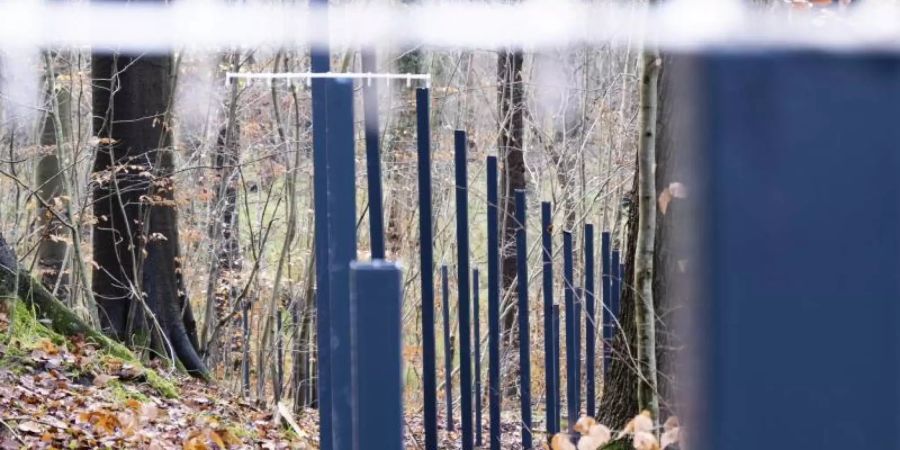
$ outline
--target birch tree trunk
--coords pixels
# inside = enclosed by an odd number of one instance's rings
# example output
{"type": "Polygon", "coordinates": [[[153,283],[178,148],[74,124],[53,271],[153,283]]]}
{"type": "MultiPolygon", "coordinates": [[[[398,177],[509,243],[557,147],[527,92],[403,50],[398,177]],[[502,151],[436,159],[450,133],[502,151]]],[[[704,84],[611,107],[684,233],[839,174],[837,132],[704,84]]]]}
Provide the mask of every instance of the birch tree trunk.
{"type": "Polygon", "coordinates": [[[638,381],[638,405],[641,410],[649,410],[657,421],[659,416],[659,407],[657,374],[655,309],[653,295],[654,251],[656,226],[656,183],[655,179],[656,161],[656,137],[658,101],[658,86],[659,74],[662,61],[656,47],[648,47],[643,54],[640,94],[640,136],[638,152],[638,230],[635,245],[635,255],[634,286],[636,291],[635,314],[637,329],[637,352],[640,375],[638,381]]]}

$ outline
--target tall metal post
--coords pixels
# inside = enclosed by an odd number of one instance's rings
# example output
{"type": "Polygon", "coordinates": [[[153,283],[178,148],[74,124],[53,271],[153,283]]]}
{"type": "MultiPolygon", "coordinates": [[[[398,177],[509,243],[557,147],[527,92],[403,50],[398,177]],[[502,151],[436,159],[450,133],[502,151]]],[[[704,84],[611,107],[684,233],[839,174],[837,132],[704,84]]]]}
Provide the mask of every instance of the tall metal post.
{"type": "Polygon", "coordinates": [[[461,425],[463,450],[473,450],[471,357],[471,334],[469,326],[470,315],[469,252],[468,210],[467,167],[467,137],[464,131],[458,130],[454,132],[455,144],[456,208],[458,295],[460,358],[461,425]]]}
{"type": "Polygon", "coordinates": [[[445,372],[445,392],[446,414],[446,430],[450,432],[454,431],[453,410],[453,396],[452,383],[453,361],[453,348],[450,323],[450,315],[449,292],[448,270],[446,265],[441,265],[441,272],[442,298],[442,309],[444,338],[445,372]]]}
{"type": "Polygon", "coordinates": [[[501,396],[500,379],[500,328],[499,259],[498,186],[497,157],[489,156],[486,161],[487,226],[488,284],[489,360],[489,411],[490,425],[489,442],[490,450],[501,450],[501,426],[500,419],[501,396]]]}
{"type": "Polygon", "coordinates": [[[595,408],[595,366],[596,358],[595,354],[596,344],[596,319],[594,265],[594,227],[590,224],[584,224],[584,277],[585,323],[584,327],[585,333],[585,368],[586,406],[587,414],[593,416],[595,408]]]}
{"type": "Polygon", "coordinates": [[[517,228],[516,233],[517,275],[519,340],[520,378],[520,400],[522,427],[521,432],[523,449],[532,449],[531,379],[530,368],[530,336],[528,294],[527,245],[526,216],[526,199],[524,190],[515,190],[517,228]]]}
{"type": "MultiPolygon", "coordinates": [[[[602,317],[603,357],[603,361],[604,377],[608,372],[610,367],[613,331],[611,287],[611,259],[610,234],[607,230],[601,233],[601,265],[602,275],[601,279],[602,293],[602,317]]],[[[596,410],[590,413],[596,415],[596,410]]]]}
{"type": "Polygon", "coordinates": [[[328,229],[330,235],[328,252],[329,270],[329,292],[331,312],[332,428],[333,446],[335,450],[351,450],[354,430],[352,403],[352,358],[350,344],[350,285],[349,280],[350,262],[357,257],[356,236],[355,146],[354,138],[353,85],[351,80],[336,79],[327,85],[327,119],[328,229]]]}
{"type": "Polygon", "coordinates": [[[546,390],[545,405],[547,433],[551,435],[559,432],[558,428],[557,411],[555,412],[556,398],[559,394],[558,387],[555,383],[553,372],[554,362],[553,321],[553,265],[552,242],[552,220],[551,203],[542,201],[541,208],[542,262],[543,302],[545,365],[545,386],[546,390]]]}
{"type": "MultiPolygon", "coordinates": [[[[380,131],[378,115],[378,96],[377,83],[362,83],[364,114],[367,178],[369,211],[371,259],[384,259],[385,255],[384,232],[383,202],[380,156],[380,131]]],[[[376,72],[377,68],[375,51],[371,48],[362,51],[362,68],[364,72],[371,73],[376,72]]]]}
{"type": "Polygon", "coordinates": [[[570,432],[578,418],[576,403],[577,394],[576,389],[577,384],[575,372],[576,368],[575,337],[575,307],[573,277],[573,243],[571,231],[564,231],[563,236],[564,286],[564,297],[566,340],[567,404],[568,410],[568,427],[570,432]]]}
{"type": "Polygon", "coordinates": [[[423,417],[425,436],[425,450],[437,450],[437,411],[436,350],[434,296],[434,274],[431,159],[429,89],[421,88],[416,91],[417,134],[419,218],[422,317],[423,379],[423,417]]]}
{"type": "Polygon", "coordinates": [[[479,271],[476,267],[472,272],[473,294],[473,311],[474,357],[474,389],[475,439],[475,447],[482,447],[482,405],[481,396],[482,392],[481,377],[481,349],[480,344],[481,340],[480,323],[480,298],[479,271]]]}
{"type": "MultiPolygon", "coordinates": [[[[331,356],[330,347],[331,331],[328,252],[329,238],[328,233],[327,168],[327,110],[326,87],[330,81],[323,79],[312,79],[312,93],[314,185],[314,222],[316,267],[316,335],[318,406],[320,421],[319,435],[321,450],[333,450],[331,418],[332,411],[331,372],[331,356]]],[[[328,45],[318,45],[311,48],[311,72],[330,72],[330,50],[328,45]]],[[[323,14],[327,14],[329,0],[311,0],[311,6],[323,14]]],[[[311,29],[327,29],[328,24],[317,20],[309,24],[311,29]]]]}

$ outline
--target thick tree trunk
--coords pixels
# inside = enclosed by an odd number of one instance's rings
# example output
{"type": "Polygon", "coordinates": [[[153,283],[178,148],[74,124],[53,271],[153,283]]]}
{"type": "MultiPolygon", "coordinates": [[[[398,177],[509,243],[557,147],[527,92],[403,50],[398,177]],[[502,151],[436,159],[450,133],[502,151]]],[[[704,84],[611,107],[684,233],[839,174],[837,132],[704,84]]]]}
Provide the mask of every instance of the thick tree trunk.
{"type": "MultiPolygon", "coordinates": [[[[676,295],[677,291],[671,288],[684,275],[678,264],[686,260],[687,250],[675,233],[690,218],[679,198],[673,198],[665,208],[656,208],[656,235],[654,245],[654,263],[653,288],[656,317],[656,344],[658,387],[662,416],[676,413],[674,367],[680,342],[671,327],[677,310],[686,303],[676,295]]],[[[620,427],[639,412],[637,388],[635,305],[635,293],[630,283],[623,283],[619,321],[622,327],[616,334],[613,345],[613,362],[604,382],[603,395],[600,404],[598,421],[615,428],[620,427]]],[[[679,128],[677,122],[680,118],[672,109],[674,93],[673,67],[678,59],[669,55],[664,55],[659,77],[658,93],[656,150],[656,184],[662,192],[673,183],[683,183],[686,163],[676,144],[675,130],[679,128]]],[[[632,201],[627,224],[628,246],[624,254],[635,255],[634,244],[638,229],[637,205],[632,201]]],[[[634,280],[634,258],[627,258],[623,280],[634,280]]],[[[632,192],[637,192],[638,173],[636,173],[632,192]]]]}
{"type": "MultiPolygon", "coordinates": [[[[517,270],[515,246],[517,225],[515,219],[515,207],[514,194],[516,190],[527,188],[526,169],[523,152],[524,118],[525,109],[524,98],[524,86],[522,76],[524,56],[521,51],[506,50],[500,52],[497,66],[498,76],[498,117],[499,121],[498,152],[502,163],[500,184],[501,238],[500,242],[502,282],[501,297],[504,301],[500,308],[504,314],[501,319],[501,331],[506,349],[512,355],[517,354],[518,336],[515,332],[517,318],[516,295],[514,295],[517,270]]],[[[506,379],[515,379],[514,374],[510,374],[506,379]]]]}
{"type": "Polygon", "coordinates": [[[176,356],[190,373],[206,377],[207,370],[197,354],[196,327],[180,279],[178,233],[172,176],[173,168],[170,125],[168,118],[173,87],[172,58],[168,56],[135,56],[95,53],[92,58],[94,132],[100,140],[93,168],[95,225],[93,240],[95,270],[92,284],[98,304],[102,330],[116,339],[131,344],[146,344],[149,336],[154,349],[176,356]]]}

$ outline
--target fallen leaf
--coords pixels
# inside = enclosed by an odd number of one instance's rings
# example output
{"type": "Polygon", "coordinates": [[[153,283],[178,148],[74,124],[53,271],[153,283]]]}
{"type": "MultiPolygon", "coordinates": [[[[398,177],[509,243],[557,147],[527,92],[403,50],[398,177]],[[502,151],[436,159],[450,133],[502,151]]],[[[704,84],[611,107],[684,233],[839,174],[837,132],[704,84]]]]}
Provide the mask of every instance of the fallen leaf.
{"type": "Polygon", "coordinates": [[[28,433],[40,435],[44,432],[44,427],[37,423],[31,420],[22,422],[17,426],[18,430],[23,432],[28,433]]]}
{"type": "Polygon", "coordinates": [[[100,387],[104,387],[112,380],[117,379],[117,377],[104,374],[100,374],[94,377],[92,384],[95,386],[100,387]]]}

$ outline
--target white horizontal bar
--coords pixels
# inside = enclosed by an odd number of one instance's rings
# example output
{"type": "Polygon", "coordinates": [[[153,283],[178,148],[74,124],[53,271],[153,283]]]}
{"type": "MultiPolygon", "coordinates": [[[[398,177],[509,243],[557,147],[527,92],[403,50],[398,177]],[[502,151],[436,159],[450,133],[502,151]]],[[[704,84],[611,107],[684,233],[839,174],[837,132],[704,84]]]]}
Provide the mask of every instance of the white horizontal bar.
{"type": "Polygon", "coordinates": [[[671,0],[648,8],[645,2],[617,0],[582,1],[572,0],[525,0],[520,2],[435,0],[411,5],[338,2],[325,11],[298,4],[204,0],[169,2],[68,2],[0,0],[0,49],[10,50],[21,49],[35,54],[35,49],[65,46],[125,52],[168,52],[186,49],[210,51],[238,48],[329,45],[333,48],[356,48],[389,44],[400,47],[500,49],[517,48],[536,51],[571,46],[610,44],[619,46],[638,45],[650,38],[664,48],[685,49],[728,46],[809,47],[834,49],[881,48],[900,51],[900,3],[892,0],[862,0],[858,6],[827,12],[791,11],[790,3],[776,2],[778,6],[767,12],[750,9],[746,0],[671,0]]]}
{"type": "Polygon", "coordinates": [[[229,85],[232,79],[259,79],[271,81],[278,79],[303,79],[307,80],[316,79],[361,79],[370,81],[374,79],[395,80],[406,80],[409,87],[412,80],[418,80],[425,81],[426,87],[430,87],[431,79],[431,74],[395,73],[372,73],[350,72],[298,72],[266,73],[262,72],[256,73],[244,73],[226,72],[225,85],[229,85]]]}

